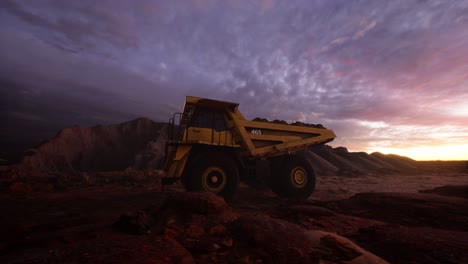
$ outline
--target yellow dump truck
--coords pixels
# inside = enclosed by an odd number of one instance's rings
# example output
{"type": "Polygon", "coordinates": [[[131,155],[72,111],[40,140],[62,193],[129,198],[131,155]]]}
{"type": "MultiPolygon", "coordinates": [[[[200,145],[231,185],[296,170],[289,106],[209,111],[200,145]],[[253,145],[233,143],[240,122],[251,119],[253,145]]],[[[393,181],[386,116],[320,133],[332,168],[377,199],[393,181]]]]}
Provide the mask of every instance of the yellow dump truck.
{"type": "Polygon", "coordinates": [[[313,126],[300,123],[293,125],[268,122],[247,121],[238,109],[239,104],[230,102],[187,96],[182,113],[175,113],[169,122],[167,137],[163,184],[169,184],[181,179],[187,191],[206,191],[215,193],[227,199],[231,198],[235,192],[240,181],[248,181],[253,179],[260,178],[277,194],[284,197],[299,198],[308,198],[315,188],[315,175],[311,165],[299,151],[312,145],[321,144],[332,141],[336,137],[333,131],[319,126],[313,126]]]}

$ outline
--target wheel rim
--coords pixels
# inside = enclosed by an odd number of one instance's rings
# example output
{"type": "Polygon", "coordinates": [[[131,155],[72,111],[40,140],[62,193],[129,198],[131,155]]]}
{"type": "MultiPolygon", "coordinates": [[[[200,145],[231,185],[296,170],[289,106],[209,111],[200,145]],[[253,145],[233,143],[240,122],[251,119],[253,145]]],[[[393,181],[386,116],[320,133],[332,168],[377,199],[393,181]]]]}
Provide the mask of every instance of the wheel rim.
{"type": "Polygon", "coordinates": [[[202,185],[204,190],[209,192],[218,193],[222,191],[226,185],[227,179],[227,178],[226,174],[222,168],[216,166],[212,166],[212,167],[207,168],[202,175],[202,185]]]}
{"type": "Polygon", "coordinates": [[[293,186],[297,188],[302,188],[307,185],[308,177],[307,173],[304,168],[300,167],[295,167],[291,172],[290,176],[293,186]]]}

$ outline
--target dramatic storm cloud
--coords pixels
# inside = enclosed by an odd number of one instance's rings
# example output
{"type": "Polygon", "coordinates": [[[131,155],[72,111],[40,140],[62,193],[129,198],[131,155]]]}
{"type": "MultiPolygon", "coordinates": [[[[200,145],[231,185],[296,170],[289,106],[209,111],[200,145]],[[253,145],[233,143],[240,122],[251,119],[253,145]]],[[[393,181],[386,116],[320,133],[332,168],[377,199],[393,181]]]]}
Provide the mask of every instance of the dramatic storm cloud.
{"type": "Polygon", "coordinates": [[[167,120],[171,112],[180,110],[185,94],[241,102],[241,109],[249,119],[258,116],[271,119],[298,120],[313,123],[321,123],[334,130],[338,136],[333,145],[343,145],[354,151],[375,151],[392,152],[417,158],[452,159],[468,159],[468,1],[425,0],[363,1],[301,0],[294,1],[266,0],[225,0],[156,1],[146,0],[73,1],[51,0],[24,1],[2,0],[0,4],[0,73],[2,99],[1,116],[7,118],[7,128],[1,128],[4,138],[24,127],[31,129],[78,123],[84,125],[122,121],[139,116],[144,116],[160,121],[167,120]]]}

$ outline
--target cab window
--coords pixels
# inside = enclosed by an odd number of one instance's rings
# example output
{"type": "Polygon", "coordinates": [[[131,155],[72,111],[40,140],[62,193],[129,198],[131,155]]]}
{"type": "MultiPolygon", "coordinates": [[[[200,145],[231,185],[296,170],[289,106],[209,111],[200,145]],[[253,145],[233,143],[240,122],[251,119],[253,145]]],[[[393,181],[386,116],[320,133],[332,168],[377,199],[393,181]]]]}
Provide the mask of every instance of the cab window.
{"type": "Polygon", "coordinates": [[[227,126],[225,121],[224,114],[222,111],[215,111],[207,109],[200,108],[196,108],[194,112],[190,121],[190,126],[193,127],[205,128],[209,128],[213,129],[217,131],[222,131],[227,130],[227,126]]]}

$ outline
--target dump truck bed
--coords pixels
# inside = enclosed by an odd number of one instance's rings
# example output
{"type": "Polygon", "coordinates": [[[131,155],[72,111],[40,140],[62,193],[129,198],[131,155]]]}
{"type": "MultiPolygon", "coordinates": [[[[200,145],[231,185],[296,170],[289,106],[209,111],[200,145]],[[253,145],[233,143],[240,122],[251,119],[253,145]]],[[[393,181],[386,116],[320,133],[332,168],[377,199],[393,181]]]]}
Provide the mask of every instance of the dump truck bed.
{"type": "MultiPolygon", "coordinates": [[[[247,121],[238,108],[239,104],[235,103],[202,98],[197,97],[187,96],[184,106],[184,110],[181,114],[180,125],[183,129],[182,137],[177,139],[174,143],[179,144],[201,144],[221,147],[240,148],[243,158],[264,158],[293,153],[301,149],[309,146],[328,142],[333,140],[336,136],[332,130],[327,129],[320,125],[310,125],[298,123],[302,125],[295,125],[284,123],[253,121],[247,121]],[[200,113],[197,114],[197,109],[204,109],[225,115],[227,124],[225,128],[219,129],[193,124],[192,119],[202,119],[200,113]]],[[[172,128],[175,120],[172,119],[172,128]]],[[[214,115],[211,119],[215,119],[214,115]]]]}
{"type": "Polygon", "coordinates": [[[293,153],[309,146],[328,142],[332,141],[336,136],[332,130],[321,128],[266,122],[250,121],[233,118],[234,128],[241,138],[245,149],[242,154],[245,156],[250,156],[254,158],[268,157],[293,153]]]}

